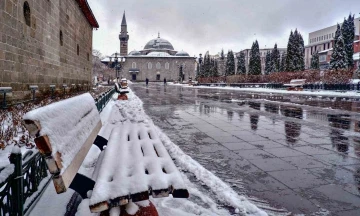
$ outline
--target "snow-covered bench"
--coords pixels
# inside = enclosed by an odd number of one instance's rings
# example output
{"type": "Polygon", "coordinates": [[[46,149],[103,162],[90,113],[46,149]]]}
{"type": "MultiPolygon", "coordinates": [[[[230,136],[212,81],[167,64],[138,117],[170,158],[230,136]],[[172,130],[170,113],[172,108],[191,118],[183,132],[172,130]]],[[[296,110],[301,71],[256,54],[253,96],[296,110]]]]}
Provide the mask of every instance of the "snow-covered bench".
{"type": "Polygon", "coordinates": [[[154,130],[143,123],[126,122],[112,129],[108,140],[98,135],[101,125],[100,117],[91,94],[85,94],[62,101],[31,111],[24,115],[24,124],[31,134],[36,136],[35,142],[41,153],[45,156],[49,171],[53,176],[53,180],[57,193],[61,193],[71,188],[78,192],[84,198],[91,194],[89,203],[91,212],[100,212],[116,206],[124,205],[131,201],[140,201],[149,199],[150,194],[154,197],[167,197],[170,193],[175,198],[188,198],[189,194],[186,189],[180,173],[175,166],[171,158],[154,130]],[[98,146],[100,150],[104,150],[100,155],[91,179],[77,173],[84,159],[92,144],[98,146]],[[87,192],[93,189],[92,193],[87,192]]]}
{"type": "Polygon", "coordinates": [[[297,91],[301,91],[303,90],[303,86],[305,83],[306,79],[292,79],[289,84],[284,84],[284,86],[288,86],[288,90],[290,91],[292,90],[297,91]]]}

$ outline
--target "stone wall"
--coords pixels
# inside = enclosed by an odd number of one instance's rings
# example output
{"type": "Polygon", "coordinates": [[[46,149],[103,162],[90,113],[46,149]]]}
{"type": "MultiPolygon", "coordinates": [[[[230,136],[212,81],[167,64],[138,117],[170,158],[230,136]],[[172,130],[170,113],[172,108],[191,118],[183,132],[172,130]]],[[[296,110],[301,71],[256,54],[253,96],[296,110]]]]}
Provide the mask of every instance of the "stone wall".
{"type": "Polygon", "coordinates": [[[38,85],[40,90],[48,90],[50,84],[55,84],[59,89],[63,83],[70,85],[73,84],[90,84],[92,68],[92,27],[79,7],[78,3],[74,0],[0,0],[0,86],[9,86],[13,88],[12,99],[22,98],[29,93],[28,89],[30,85],[38,85]],[[24,5],[28,4],[30,11],[24,12],[24,5]]]}
{"type": "Polygon", "coordinates": [[[189,77],[195,78],[195,59],[192,57],[134,57],[128,56],[123,64],[123,68],[121,72],[121,76],[126,78],[132,81],[132,73],[128,72],[135,66],[135,69],[138,69],[139,73],[133,72],[137,74],[136,79],[138,81],[144,81],[147,77],[151,81],[157,81],[157,74],[161,75],[160,76],[160,82],[165,78],[169,81],[178,80],[179,76],[179,69],[178,65],[186,65],[183,70],[185,76],[185,80],[188,80],[189,77]],[[169,69],[165,69],[165,63],[169,63],[169,69]],[[152,67],[150,70],[148,67],[148,63],[152,63],[152,67]],[[156,66],[157,63],[160,63],[160,67],[159,70],[156,66]],[[135,62],[136,66],[132,64],[135,62]]]}

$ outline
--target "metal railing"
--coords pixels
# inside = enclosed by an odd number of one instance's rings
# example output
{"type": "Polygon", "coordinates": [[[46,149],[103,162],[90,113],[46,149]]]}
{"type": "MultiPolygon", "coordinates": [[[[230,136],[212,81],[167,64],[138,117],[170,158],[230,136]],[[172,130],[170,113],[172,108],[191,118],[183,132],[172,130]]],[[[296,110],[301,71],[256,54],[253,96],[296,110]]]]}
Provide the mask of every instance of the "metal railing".
{"type": "Polygon", "coordinates": [[[46,164],[44,159],[39,152],[28,151],[23,157],[21,152],[17,153],[12,153],[10,156],[10,163],[14,165],[14,172],[4,181],[0,185],[0,215],[24,215],[30,207],[31,205],[41,193],[35,194],[39,188],[40,182],[48,176],[46,164]],[[24,207],[25,201],[30,198],[32,199],[27,206],[24,207]]]}
{"type": "Polygon", "coordinates": [[[98,111],[101,112],[105,107],[107,103],[108,103],[112,96],[115,92],[115,88],[112,88],[108,90],[100,95],[95,100],[98,111]]]}

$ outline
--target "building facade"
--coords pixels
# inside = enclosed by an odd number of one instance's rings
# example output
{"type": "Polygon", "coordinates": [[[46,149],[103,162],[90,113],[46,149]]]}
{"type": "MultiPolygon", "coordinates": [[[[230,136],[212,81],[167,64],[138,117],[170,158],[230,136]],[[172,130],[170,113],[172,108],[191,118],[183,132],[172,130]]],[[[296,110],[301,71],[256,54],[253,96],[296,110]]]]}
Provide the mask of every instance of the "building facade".
{"type": "MultiPolygon", "coordinates": [[[[264,74],[265,74],[265,67],[266,59],[266,55],[268,51],[270,52],[274,49],[270,48],[266,48],[262,49],[259,49],[260,53],[261,63],[261,73],[264,74]]],[[[248,73],[249,69],[250,55],[251,49],[244,49],[246,50],[242,50],[238,53],[236,53],[236,57],[240,57],[239,56],[242,51],[245,55],[246,70],[248,73]]],[[[287,49],[285,48],[276,48],[278,49],[280,53],[280,57],[282,58],[282,56],[286,53],[287,49]]]]}
{"type": "Polygon", "coordinates": [[[126,78],[133,81],[145,81],[147,77],[151,81],[162,81],[165,79],[168,81],[188,80],[190,78],[195,78],[196,66],[196,61],[195,57],[190,57],[189,54],[184,51],[175,51],[172,44],[165,39],[161,38],[159,33],[158,37],[147,42],[142,50],[138,51],[132,51],[128,53],[128,49],[127,42],[129,38],[127,34],[127,27],[125,13],[124,14],[119,37],[121,46],[120,47],[120,54],[118,60],[118,65],[115,64],[116,54],[102,60],[103,63],[107,64],[111,67],[116,69],[116,67],[120,68],[119,74],[115,75],[119,78],[126,78]]]}
{"type": "MultiPolygon", "coordinates": [[[[309,33],[308,44],[305,48],[305,69],[309,69],[311,65],[311,58],[314,53],[317,52],[319,53],[320,69],[326,69],[329,67],[330,57],[332,53],[333,43],[334,45],[334,39],[335,33],[337,29],[337,24],[329,27],[322,29],[309,33]]],[[[355,39],[354,44],[359,39],[360,27],[360,18],[354,19],[355,29],[355,39]]]]}
{"type": "Polygon", "coordinates": [[[13,91],[12,98],[15,99],[23,97],[29,93],[29,85],[38,85],[40,90],[49,89],[49,85],[52,84],[59,88],[64,84],[91,84],[92,62],[92,34],[93,28],[98,28],[99,26],[86,0],[56,0],[52,1],[44,0],[0,0],[0,86],[5,87],[12,87],[13,91]]]}

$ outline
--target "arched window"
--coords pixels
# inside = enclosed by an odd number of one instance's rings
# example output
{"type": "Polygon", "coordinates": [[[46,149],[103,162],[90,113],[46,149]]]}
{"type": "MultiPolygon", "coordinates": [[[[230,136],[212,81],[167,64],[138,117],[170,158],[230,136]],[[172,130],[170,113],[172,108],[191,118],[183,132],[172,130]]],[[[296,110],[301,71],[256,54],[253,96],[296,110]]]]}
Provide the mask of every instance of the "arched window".
{"type": "Polygon", "coordinates": [[[26,1],[25,0],[23,7],[23,11],[26,25],[30,27],[31,25],[31,13],[29,3],[26,1]]]}
{"type": "Polygon", "coordinates": [[[136,68],[136,62],[134,62],[133,61],[132,66],[133,69],[136,68]]]}
{"type": "Polygon", "coordinates": [[[63,46],[63,34],[61,30],[60,31],[60,36],[59,34],[60,41],[60,45],[63,46]]]}
{"type": "Polygon", "coordinates": [[[165,69],[169,69],[169,63],[167,61],[165,64],[165,69]]]}
{"type": "Polygon", "coordinates": [[[156,69],[160,69],[161,68],[161,64],[158,62],[156,65],[156,69]]]}
{"type": "Polygon", "coordinates": [[[80,50],[79,49],[79,45],[77,45],[77,55],[79,55],[80,50]]]}
{"type": "Polygon", "coordinates": [[[152,69],[152,63],[150,61],[148,64],[148,69],[152,69]]]}

